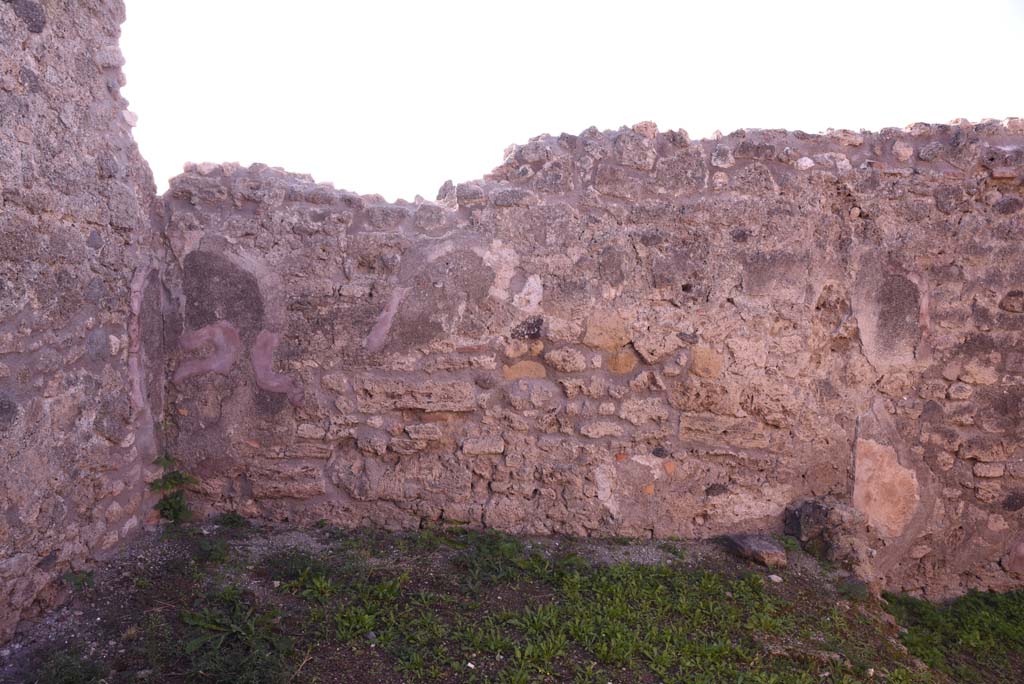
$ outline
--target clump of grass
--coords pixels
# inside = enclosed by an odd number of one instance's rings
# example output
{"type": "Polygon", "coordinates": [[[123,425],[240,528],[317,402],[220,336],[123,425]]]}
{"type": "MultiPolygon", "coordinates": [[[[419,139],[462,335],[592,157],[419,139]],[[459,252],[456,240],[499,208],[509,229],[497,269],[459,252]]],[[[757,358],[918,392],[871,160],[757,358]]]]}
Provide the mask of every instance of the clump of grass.
{"type": "Polygon", "coordinates": [[[287,593],[295,594],[307,600],[312,600],[324,602],[331,598],[338,591],[334,583],[325,573],[314,571],[312,567],[306,566],[295,580],[283,582],[280,586],[281,590],[287,593]]]}
{"type": "Polygon", "coordinates": [[[860,602],[864,602],[870,600],[871,594],[868,586],[865,582],[854,577],[848,577],[843,579],[838,583],[837,588],[838,593],[844,598],[851,601],[860,602]]]}
{"type": "Polygon", "coordinates": [[[271,579],[285,583],[295,581],[306,573],[329,574],[331,569],[328,563],[322,558],[299,549],[287,549],[268,555],[262,562],[260,571],[271,579]]]}
{"type": "Polygon", "coordinates": [[[177,656],[177,649],[178,645],[174,638],[173,630],[166,616],[156,612],[147,614],[139,626],[138,632],[141,641],[139,647],[148,668],[160,670],[174,661],[177,656]]]}
{"type": "Polygon", "coordinates": [[[199,482],[196,478],[178,469],[176,460],[167,454],[157,459],[154,463],[164,469],[164,474],[149,485],[152,491],[164,493],[154,508],[160,513],[161,517],[175,524],[188,521],[192,518],[192,512],[185,497],[184,489],[188,486],[199,482]]]}
{"type": "Polygon", "coordinates": [[[407,575],[383,579],[362,581],[349,586],[345,597],[333,615],[334,636],[344,643],[356,638],[367,638],[372,641],[394,642],[399,635],[399,629],[416,629],[418,615],[407,615],[405,624],[401,625],[399,621],[400,598],[403,594],[402,590],[408,579],[407,575]]]}
{"type": "Polygon", "coordinates": [[[95,586],[95,579],[93,571],[71,571],[62,576],[63,581],[71,587],[74,591],[79,592],[95,586]]]}
{"type": "Polygon", "coordinates": [[[524,547],[520,541],[508,535],[490,530],[484,531],[462,530],[460,535],[453,538],[454,542],[462,548],[453,561],[454,565],[464,573],[466,582],[473,587],[478,588],[482,585],[506,581],[516,578],[522,570],[522,564],[524,547]]]}
{"type": "Polygon", "coordinates": [[[409,551],[422,554],[430,553],[449,543],[449,539],[443,532],[431,527],[424,527],[411,533],[407,533],[399,538],[398,547],[403,552],[409,551]]]}
{"type": "Polygon", "coordinates": [[[107,669],[101,665],[83,657],[79,651],[54,653],[41,666],[30,681],[34,684],[100,684],[104,682],[107,674],[107,669]]]}
{"type": "Polygon", "coordinates": [[[1020,671],[1024,664],[1024,590],[1003,594],[972,592],[945,605],[938,605],[904,595],[886,595],[887,608],[906,629],[900,638],[910,652],[933,669],[954,677],[957,682],[990,684],[1019,682],[1020,671]]]}
{"type": "Polygon", "coordinates": [[[279,614],[276,610],[260,611],[253,607],[237,587],[227,587],[209,597],[193,610],[182,612],[181,621],[191,629],[183,650],[188,662],[191,679],[219,684],[276,684],[287,681],[289,673],[289,659],[292,653],[292,641],[278,629],[279,614]]]}
{"type": "Polygon", "coordinates": [[[776,539],[780,542],[784,549],[790,552],[795,552],[801,549],[800,541],[795,537],[788,535],[776,535],[776,539]]]}
{"type": "Polygon", "coordinates": [[[251,523],[247,519],[236,512],[231,511],[218,514],[212,519],[213,523],[221,527],[237,529],[251,527],[251,523]]]}
{"type": "Polygon", "coordinates": [[[230,548],[227,542],[223,539],[211,538],[199,538],[196,542],[196,551],[197,559],[203,563],[223,563],[228,559],[230,552],[230,548]]]}
{"type": "Polygon", "coordinates": [[[678,544],[670,541],[664,541],[658,543],[657,547],[662,551],[680,560],[685,560],[685,552],[680,548],[678,544]]]}

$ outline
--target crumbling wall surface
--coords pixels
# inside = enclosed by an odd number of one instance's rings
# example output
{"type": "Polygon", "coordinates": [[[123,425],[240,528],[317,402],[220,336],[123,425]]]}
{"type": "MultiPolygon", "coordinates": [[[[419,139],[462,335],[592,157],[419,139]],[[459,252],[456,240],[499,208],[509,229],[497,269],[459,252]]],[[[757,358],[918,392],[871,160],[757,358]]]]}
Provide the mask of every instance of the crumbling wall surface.
{"type": "Polygon", "coordinates": [[[166,284],[181,309],[184,333],[172,354],[171,421],[173,450],[201,480],[198,493],[208,507],[285,520],[406,528],[434,522],[488,526],[517,533],[702,537],[743,530],[781,530],[786,511],[818,511],[847,530],[843,555],[880,586],[947,597],[971,587],[1008,588],[1024,580],[1024,450],[1019,429],[1024,412],[1024,121],[1010,120],[817,135],[779,131],[740,131],[716,140],[697,141],[644,124],[614,132],[540,137],[509,150],[505,162],[484,181],[443,186],[437,202],[388,203],[378,196],[358,196],[263,166],[196,166],[174,181],[165,199],[170,256],[166,284]]]}
{"type": "Polygon", "coordinates": [[[284,520],[407,528],[433,523],[487,526],[511,532],[706,538],[729,532],[787,529],[882,587],[944,597],[972,588],[1008,589],[1024,581],[1024,121],[914,125],[877,133],[745,131],[702,142],[645,123],[618,131],[542,137],[509,149],[505,162],[483,181],[443,186],[436,202],[389,203],[377,196],[358,196],[268,167],[194,166],[159,200],[131,137],[117,38],[124,11],[120,0],[1,0],[0,5],[0,642],[20,619],[59,599],[59,576],[105,554],[153,514],[144,484],[158,475],[151,461],[164,445],[200,480],[193,495],[202,508],[284,520]]]}
{"type": "Polygon", "coordinates": [[[163,380],[161,366],[146,382],[139,330],[149,331],[148,349],[159,357],[160,339],[151,333],[162,325],[163,315],[151,305],[148,317],[143,310],[144,260],[135,250],[148,233],[155,189],[132,140],[129,115],[120,96],[122,58],[116,44],[124,9],[118,0],[49,1],[5,0],[0,3],[0,643],[10,636],[16,621],[60,597],[57,578],[113,546],[139,524],[144,460],[152,461],[154,434],[147,407],[149,396],[157,399],[163,380]]]}

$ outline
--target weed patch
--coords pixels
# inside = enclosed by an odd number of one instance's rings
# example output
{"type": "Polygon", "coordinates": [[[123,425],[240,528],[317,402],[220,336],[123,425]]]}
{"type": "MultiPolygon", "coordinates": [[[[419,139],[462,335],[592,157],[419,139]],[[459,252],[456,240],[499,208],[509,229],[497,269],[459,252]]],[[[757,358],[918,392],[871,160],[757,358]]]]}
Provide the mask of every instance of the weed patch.
{"type": "Polygon", "coordinates": [[[191,630],[183,649],[191,675],[198,680],[215,682],[219,684],[274,684],[287,680],[289,656],[292,652],[292,642],[278,628],[280,614],[275,610],[263,611],[253,608],[237,587],[227,587],[210,597],[194,610],[184,611],[180,619],[191,630]]]}
{"type": "Polygon", "coordinates": [[[184,488],[197,482],[196,478],[177,469],[177,461],[168,454],[157,459],[154,463],[165,470],[161,477],[152,482],[149,486],[152,491],[162,493],[162,497],[154,507],[160,514],[162,518],[176,524],[190,520],[192,516],[192,512],[186,500],[184,488]]]}
{"type": "Polygon", "coordinates": [[[861,594],[858,584],[836,586],[828,576],[788,574],[782,584],[767,583],[763,574],[707,545],[694,556],[700,563],[655,562],[666,555],[692,557],[685,542],[636,542],[636,556],[652,564],[599,561],[620,556],[617,541],[530,541],[490,531],[428,528],[393,535],[377,530],[288,530],[287,535],[306,534],[310,543],[288,548],[259,536],[268,534],[268,526],[247,528],[245,543],[228,545],[241,522],[227,518],[212,535],[199,525],[169,525],[159,543],[170,550],[144,569],[107,576],[97,567],[95,586],[76,594],[76,601],[109,606],[111,594],[125,599],[121,615],[83,618],[81,651],[91,659],[43,653],[25,681],[63,684],[196,683],[284,684],[289,682],[416,683],[541,682],[679,684],[933,684],[1018,682],[1024,669],[1024,608],[1022,595],[972,595],[945,607],[901,597],[889,597],[889,608],[908,629],[902,638],[910,652],[929,665],[926,672],[894,642],[895,629],[884,621],[879,603],[861,594]]]}
{"type": "Polygon", "coordinates": [[[54,653],[41,666],[33,680],[34,684],[102,684],[107,673],[107,669],[101,665],[85,658],[77,651],[62,653],[54,653]]]}
{"type": "Polygon", "coordinates": [[[904,595],[886,595],[887,608],[906,629],[900,638],[910,652],[937,671],[950,675],[958,682],[989,684],[1019,682],[1024,661],[1024,590],[1003,594],[972,592],[945,605],[938,605],[904,595]]]}

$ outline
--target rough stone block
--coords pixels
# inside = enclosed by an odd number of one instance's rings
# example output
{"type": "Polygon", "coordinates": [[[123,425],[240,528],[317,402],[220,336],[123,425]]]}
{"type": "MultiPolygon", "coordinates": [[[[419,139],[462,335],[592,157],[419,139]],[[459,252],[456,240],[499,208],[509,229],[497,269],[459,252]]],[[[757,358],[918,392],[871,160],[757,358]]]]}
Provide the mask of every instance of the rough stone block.
{"type": "Polygon", "coordinates": [[[461,412],[472,411],[476,406],[476,391],[474,385],[466,381],[456,380],[449,381],[427,380],[418,382],[401,379],[368,377],[358,378],[355,386],[358,408],[365,413],[377,413],[398,409],[414,409],[430,412],[446,411],[451,412],[461,412]]]}
{"type": "Polygon", "coordinates": [[[606,351],[615,351],[629,343],[631,337],[629,328],[630,324],[626,317],[620,313],[612,310],[595,311],[587,320],[585,335],[583,341],[587,346],[606,351]]]}
{"type": "Polygon", "coordinates": [[[500,454],[504,452],[506,445],[502,438],[495,436],[470,438],[463,441],[461,447],[463,453],[470,455],[500,454]]]}
{"type": "Polygon", "coordinates": [[[741,534],[743,535],[729,535],[724,541],[726,545],[732,552],[740,557],[753,561],[770,569],[785,568],[788,563],[786,552],[783,546],[774,539],[765,535],[741,534]]]}

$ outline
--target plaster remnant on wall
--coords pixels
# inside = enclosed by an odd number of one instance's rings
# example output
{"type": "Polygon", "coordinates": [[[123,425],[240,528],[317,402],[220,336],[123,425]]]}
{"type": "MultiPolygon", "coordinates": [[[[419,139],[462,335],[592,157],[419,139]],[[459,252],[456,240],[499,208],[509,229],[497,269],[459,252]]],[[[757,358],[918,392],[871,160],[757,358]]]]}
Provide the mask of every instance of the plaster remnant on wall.
{"type": "Polygon", "coordinates": [[[226,321],[219,321],[205,327],[182,334],[179,339],[180,348],[186,352],[194,352],[202,350],[208,345],[212,346],[212,352],[204,358],[187,360],[179,364],[173,375],[173,383],[180,384],[190,377],[210,373],[227,374],[238,359],[242,349],[242,344],[238,332],[232,324],[226,321]]]}
{"type": "Polygon", "coordinates": [[[536,274],[532,274],[526,280],[521,290],[514,296],[513,301],[514,306],[525,313],[537,313],[541,311],[541,304],[543,300],[543,289],[542,278],[536,274]]]}
{"type": "Polygon", "coordinates": [[[894,448],[869,439],[862,439],[857,442],[855,453],[856,464],[853,502],[857,509],[864,513],[870,523],[876,526],[889,538],[899,537],[917,510],[920,498],[917,476],[913,470],[900,464],[894,448]]]}
{"type": "Polygon", "coordinates": [[[505,244],[499,239],[495,239],[486,250],[476,250],[486,265],[495,271],[494,280],[489,290],[489,295],[497,300],[506,301],[510,298],[510,290],[512,278],[519,263],[519,256],[513,247],[505,244]]]}
{"type": "Polygon", "coordinates": [[[395,316],[402,301],[408,292],[410,288],[400,287],[395,289],[387,303],[364,342],[367,349],[372,352],[380,351],[383,347],[395,316]]]}
{"type": "Polygon", "coordinates": [[[301,406],[304,394],[301,384],[289,375],[279,373],[273,370],[273,355],[280,342],[280,335],[263,329],[257,336],[251,350],[251,361],[258,385],[262,389],[269,392],[285,394],[293,406],[301,406]]]}

